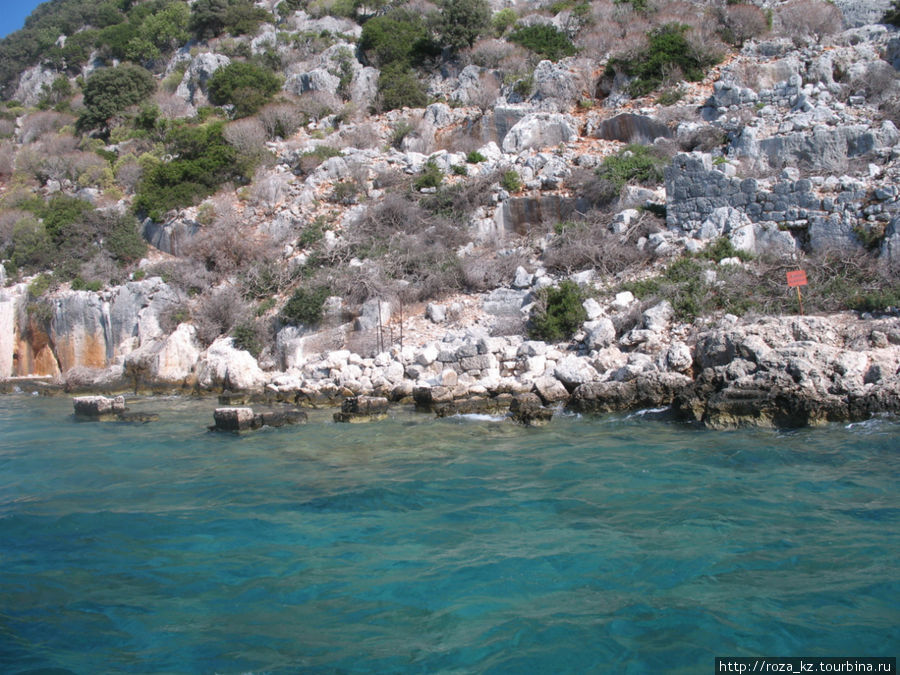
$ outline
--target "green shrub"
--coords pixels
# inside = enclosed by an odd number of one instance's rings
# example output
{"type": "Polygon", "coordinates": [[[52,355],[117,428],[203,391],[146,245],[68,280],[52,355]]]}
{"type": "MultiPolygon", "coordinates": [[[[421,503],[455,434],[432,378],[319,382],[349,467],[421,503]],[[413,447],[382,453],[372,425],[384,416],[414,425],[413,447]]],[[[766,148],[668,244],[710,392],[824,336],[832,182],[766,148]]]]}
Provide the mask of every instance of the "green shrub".
{"type": "Polygon", "coordinates": [[[51,197],[49,201],[36,212],[43,220],[45,230],[57,246],[64,242],[69,235],[68,226],[78,223],[83,223],[86,214],[93,210],[93,206],[89,202],[63,194],[56,194],[51,197]]]}
{"type": "Polygon", "coordinates": [[[509,170],[504,172],[501,178],[500,183],[502,188],[511,193],[515,193],[521,190],[523,186],[520,176],[515,170],[509,170]]]}
{"type": "Polygon", "coordinates": [[[732,258],[736,257],[745,262],[749,261],[753,258],[752,254],[747,251],[736,249],[728,237],[721,236],[696,255],[700,258],[716,262],[726,258],[732,258]]]}
{"type": "Polygon", "coordinates": [[[274,17],[266,11],[257,7],[249,0],[196,0],[192,6],[189,26],[199,40],[204,40],[218,35],[226,31],[234,35],[249,34],[255,33],[260,23],[265,22],[274,22],[274,17]]]}
{"type": "Polygon", "coordinates": [[[568,56],[573,56],[577,51],[575,46],[564,33],[547,24],[537,24],[516,30],[509,36],[508,40],[519,44],[544,58],[555,61],[568,56]]]}
{"type": "Polygon", "coordinates": [[[212,194],[223,183],[230,180],[245,180],[252,170],[253,166],[240,164],[237,151],[225,139],[223,133],[224,122],[219,121],[200,126],[177,124],[167,133],[167,148],[176,159],[147,167],[138,188],[134,204],[135,213],[148,215],[153,220],[160,221],[164,213],[170,209],[187,206],[212,194]]]}
{"type": "Polygon", "coordinates": [[[342,153],[340,149],[327,145],[318,145],[312,150],[304,152],[300,157],[297,168],[304,174],[310,173],[323,162],[327,159],[337,156],[341,156],[342,153]]]}
{"type": "Polygon", "coordinates": [[[234,327],[231,332],[234,348],[248,352],[257,359],[263,348],[260,332],[257,327],[253,322],[243,322],[234,327]]]}
{"type": "Polygon", "coordinates": [[[491,11],[487,0],[444,0],[441,4],[440,20],[437,28],[440,43],[455,51],[472,46],[478,37],[487,30],[491,19],[491,11]]]}
{"type": "Polygon", "coordinates": [[[486,161],[487,159],[484,155],[477,151],[474,150],[467,153],[466,158],[466,162],[472,164],[480,163],[486,161]]]}
{"type": "Polygon", "coordinates": [[[670,87],[659,94],[656,100],[659,105],[666,106],[670,106],[679,102],[684,96],[684,91],[679,87],[670,87]]]}
{"type": "Polygon", "coordinates": [[[71,285],[72,290],[84,290],[96,292],[100,291],[103,287],[103,283],[99,281],[95,281],[85,282],[79,275],[72,280],[71,285]]]}
{"type": "Polygon", "coordinates": [[[413,182],[413,186],[416,190],[420,190],[424,188],[437,188],[441,183],[443,179],[443,174],[437,165],[432,160],[428,160],[425,164],[421,173],[413,182]]]}
{"type": "Polygon", "coordinates": [[[36,299],[41,297],[49,290],[50,290],[53,283],[52,277],[46,274],[40,274],[32,280],[28,287],[28,294],[30,299],[36,299]]]}
{"type": "Polygon", "coordinates": [[[627,75],[634,78],[629,87],[629,93],[633,96],[643,96],[660,87],[673,72],[680,72],[686,81],[701,81],[705,75],[706,69],[720,60],[719,56],[705,52],[690,43],[686,35],[689,28],[686,24],[668,23],[648,33],[648,44],[646,49],[631,58],[616,58],[609,61],[612,67],[620,69],[627,75]]]}
{"type": "Polygon", "coordinates": [[[508,30],[513,27],[518,20],[518,16],[514,9],[507,7],[496,12],[491,19],[491,24],[494,32],[497,37],[501,37],[508,30]]]}
{"type": "Polygon", "coordinates": [[[513,85],[513,92],[522,98],[526,99],[531,96],[534,90],[534,80],[533,73],[530,73],[516,80],[513,85]]]}
{"type": "Polygon", "coordinates": [[[254,113],[268,101],[280,89],[281,83],[279,77],[270,71],[248,62],[234,62],[215,71],[208,83],[209,100],[216,105],[234,105],[234,117],[244,117],[254,113]]]}
{"type": "Polygon", "coordinates": [[[626,183],[635,182],[643,184],[657,184],[663,181],[663,168],[667,161],[655,154],[650,147],[639,145],[629,145],[617,154],[606,158],[602,164],[595,172],[597,177],[610,181],[618,193],[626,183]]]}
{"type": "Polygon", "coordinates": [[[391,146],[399,150],[402,148],[402,143],[405,138],[415,130],[415,128],[409,121],[404,119],[397,122],[392,129],[391,134],[391,146]]]}
{"type": "Polygon", "coordinates": [[[281,311],[280,317],[283,323],[294,326],[312,326],[320,321],[325,301],[330,294],[330,288],[323,286],[309,288],[301,286],[297,289],[281,311]]]}
{"type": "Polygon", "coordinates": [[[16,268],[21,268],[27,270],[36,270],[48,268],[54,257],[54,244],[43,225],[34,218],[27,217],[19,220],[12,229],[11,242],[7,255],[16,268]]]}
{"type": "Polygon", "coordinates": [[[84,103],[86,110],[78,120],[78,129],[87,130],[106,125],[110,119],[132,105],[136,105],[147,98],[157,87],[152,75],[145,69],[132,64],[124,64],[111,68],[103,68],[96,71],[88,78],[84,88],[84,103]]]}
{"type": "Polygon", "coordinates": [[[146,254],[147,244],[140,233],[138,223],[135,217],[130,214],[113,214],[107,216],[104,223],[103,242],[104,247],[116,261],[123,265],[138,261],[146,254]]]}
{"type": "Polygon", "coordinates": [[[452,165],[451,170],[454,175],[461,176],[468,176],[468,171],[467,167],[463,164],[464,165],[452,165]]]}
{"type": "Polygon", "coordinates": [[[576,283],[566,280],[557,287],[540,289],[537,294],[537,300],[530,316],[529,335],[532,339],[556,342],[570,339],[588,317],[582,304],[585,298],[581,289],[576,283]]]}
{"type": "Polygon", "coordinates": [[[379,107],[383,112],[404,107],[417,108],[425,107],[428,102],[426,90],[411,68],[396,64],[384,68],[379,75],[378,86],[379,107]]]}
{"type": "Polygon", "coordinates": [[[359,42],[360,47],[380,68],[394,64],[408,67],[421,63],[423,59],[429,55],[434,55],[437,51],[431,39],[423,16],[419,13],[403,8],[398,8],[379,16],[374,17],[365,22],[359,42]]]}

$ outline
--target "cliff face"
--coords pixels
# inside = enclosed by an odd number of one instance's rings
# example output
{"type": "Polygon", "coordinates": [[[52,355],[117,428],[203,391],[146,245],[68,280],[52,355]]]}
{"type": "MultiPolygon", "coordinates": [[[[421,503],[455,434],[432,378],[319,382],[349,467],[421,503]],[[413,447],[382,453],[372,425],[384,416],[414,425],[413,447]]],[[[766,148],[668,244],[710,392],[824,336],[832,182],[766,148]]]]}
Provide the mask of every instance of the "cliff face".
{"type": "Polygon", "coordinates": [[[164,336],[159,324],[160,312],[178,299],[176,293],[157,277],[143,281],[131,282],[107,292],[65,291],[56,294],[36,305],[29,303],[27,288],[22,284],[4,290],[0,296],[0,377],[36,375],[58,377],[77,368],[105,369],[115,366],[121,367],[126,356],[147,343],[164,336]]]}

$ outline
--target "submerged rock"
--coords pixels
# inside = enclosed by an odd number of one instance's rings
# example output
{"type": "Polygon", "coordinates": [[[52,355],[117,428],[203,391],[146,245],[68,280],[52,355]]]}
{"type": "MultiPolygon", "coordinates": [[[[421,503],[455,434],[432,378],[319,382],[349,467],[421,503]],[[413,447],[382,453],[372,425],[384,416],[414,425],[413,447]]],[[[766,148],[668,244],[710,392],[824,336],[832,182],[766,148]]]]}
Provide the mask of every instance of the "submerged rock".
{"type": "Polygon", "coordinates": [[[513,420],[521,424],[529,426],[541,426],[547,424],[552,418],[554,411],[549,408],[545,408],[542,404],[541,398],[536,394],[532,393],[525,393],[515,395],[510,405],[510,414],[513,420]]]}
{"type": "Polygon", "coordinates": [[[347,398],[342,402],[341,411],[334,413],[333,418],[335,422],[348,423],[355,423],[375,421],[386,418],[389,405],[388,399],[383,397],[358,396],[347,398]]]}
{"type": "Polygon", "coordinates": [[[252,408],[244,407],[232,407],[228,408],[217,408],[214,412],[214,425],[209,429],[220,431],[239,432],[258,429],[264,426],[279,427],[291,424],[302,424],[307,422],[308,417],[304,411],[293,409],[274,410],[257,413],[252,408]]]}
{"type": "Polygon", "coordinates": [[[73,398],[74,411],[76,416],[93,419],[118,419],[118,415],[127,411],[124,396],[119,396],[112,398],[101,396],[84,396],[73,398]]]}

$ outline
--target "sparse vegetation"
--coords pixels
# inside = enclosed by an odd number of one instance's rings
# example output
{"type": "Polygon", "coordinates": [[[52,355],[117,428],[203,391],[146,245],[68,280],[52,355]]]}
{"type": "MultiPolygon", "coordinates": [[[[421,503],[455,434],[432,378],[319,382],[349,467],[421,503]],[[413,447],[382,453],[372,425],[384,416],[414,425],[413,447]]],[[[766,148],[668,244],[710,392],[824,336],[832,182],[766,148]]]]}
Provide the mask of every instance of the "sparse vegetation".
{"type": "Polygon", "coordinates": [[[707,51],[705,47],[692,43],[688,38],[689,25],[679,23],[669,23],[652,30],[648,35],[648,42],[646,48],[638,51],[632,56],[615,58],[610,61],[610,67],[620,70],[633,79],[629,87],[632,96],[643,96],[657,89],[665,83],[683,79],[689,81],[699,81],[704,77],[708,68],[722,59],[720,55],[707,51]]]}
{"type": "Polygon", "coordinates": [[[574,55],[577,51],[575,46],[566,35],[552,26],[545,24],[534,24],[520,29],[510,34],[507,40],[521,45],[544,58],[555,61],[565,57],[574,55]]]}

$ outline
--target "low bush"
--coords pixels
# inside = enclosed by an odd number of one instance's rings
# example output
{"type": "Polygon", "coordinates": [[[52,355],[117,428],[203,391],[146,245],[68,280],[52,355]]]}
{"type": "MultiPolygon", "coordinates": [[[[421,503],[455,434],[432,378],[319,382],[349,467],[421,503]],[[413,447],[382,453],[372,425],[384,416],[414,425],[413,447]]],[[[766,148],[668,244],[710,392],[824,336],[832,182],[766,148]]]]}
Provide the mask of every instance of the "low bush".
{"type": "Polygon", "coordinates": [[[208,81],[209,100],[216,105],[234,105],[234,117],[245,117],[256,112],[280,89],[281,81],[279,77],[269,70],[248,62],[233,62],[215,71],[208,81]]]}
{"type": "Polygon", "coordinates": [[[294,326],[311,326],[317,324],[321,319],[325,300],[332,293],[327,286],[318,286],[310,287],[302,286],[297,288],[280,313],[281,320],[284,324],[294,326]]]}
{"type": "Polygon", "coordinates": [[[891,6],[886,11],[881,20],[882,23],[889,24],[900,28],[900,0],[894,0],[891,6]]]}
{"type": "Polygon", "coordinates": [[[722,38],[727,42],[739,48],[748,40],[760,36],[770,29],[770,19],[762,9],[751,4],[730,4],[720,9],[719,18],[722,25],[722,38]]]}
{"type": "Polygon", "coordinates": [[[233,341],[233,346],[237,349],[249,352],[254,358],[258,358],[264,346],[264,337],[262,327],[257,321],[245,321],[238,324],[232,329],[231,334],[233,341]]]}
{"type": "Polygon", "coordinates": [[[519,192],[523,186],[521,178],[516,170],[508,170],[503,173],[500,179],[500,184],[503,189],[511,193],[519,192]]]}
{"type": "Polygon", "coordinates": [[[521,45],[542,57],[554,61],[569,56],[573,56],[577,51],[575,46],[564,33],[547,24],[537,24],[519,29],[508,36],[508,40],[521,45]]]}
{"type": "Polygon", "coordinates": [[[656,154],[651,147],[639,145],[630,145],[617,154],[606,158],[596,172],[597,177],[611,182],[618,193],[624,185],[634,182],[649,185],[653,185],[661,183],[663,179],[663,169],[668,160],[656,154]]]}
{"type": "Polygon", "coordinates": [[[728,237],[723,236],[718,238],[711,244],[697,254],[698,258],[709,260],[714,262],[718,262],[726,258],[737,258],[744,262],[751,260],[753,256],[749,252],[735,248],[728,237]]]}
{"type": "Polygon", "coordinates": [[[230,286],[226,286],[216,289],[210,290],[199,298],[192,314],[192,321],[195,326],[198,338],[202,344],[207,346],[220,336],[227,334],[237,325],[244,321],[249,314],[247,306],[236,289],[230,286]]]}
{"type": "Polygon", "coordinates": [[[472,164],[480,163],[486,161],[487,159],[485,156],[476,150],[474,150],[467,153],[466,158],[466,162],[472,164]]]}
{"type": "Polygon", "coordinates": [[[304,152],[300,157],[297,166],[294,168],[304,175],[312,173],[319,165],[327,159],[333,157],[342,156],[341,149],[328,145],[323,144],[317,146],[312,150],[304,152]]]}
{"type": "Polygon", "coordinates": [[[808,38],[819,40],[823,36],[837,32],[843,28],[844,18],[842,11],[834,4],[825,0],[791,0],[778,6],[775,14],[779,31],[797,40],[808,38]]]}
{"type": "Polygon", "coordinates": [[[538,291],[536,301],[530,317],[529,336],[533,339],[555,342],[570,339],[588,317],[582,304],[585,298],[581,289],[576,283],[566,280],[557,287],[548,287],[538,291]]]}
{"type": "Polygon", "coordinates": [[[437,165],[433,161],[429,160],[425,164],[419,176],[414,180],[413,185],[414,189],[419,190],[426,188],[437,188],[441,183],[443,179],[443,174],[437,165]]]}
{"type": "Polygon", "coordinates": [[[627,241],[620,235],[610,232],[607,218],[599,217],[591,221],[586,221],[560,224],[557,232],[543,253],[542,260],[547,269],[559,273],[567,274],[588,269],[595,270],[604,276],[616,275],[644,264],[650,259],[649,254],[637,247],[636,242],[639,236],[645,236],[650,228],[638,228],[627,241]]]}
{"type": "Polygon", "coordinates": [[[393,64],[381,70],[377,85],[378,95],[378,107],[382,112],[406,107],[413,108],[424,108],[428,103],[428,97],[424,86],[412,69],[404,65],[393,64]]]}

